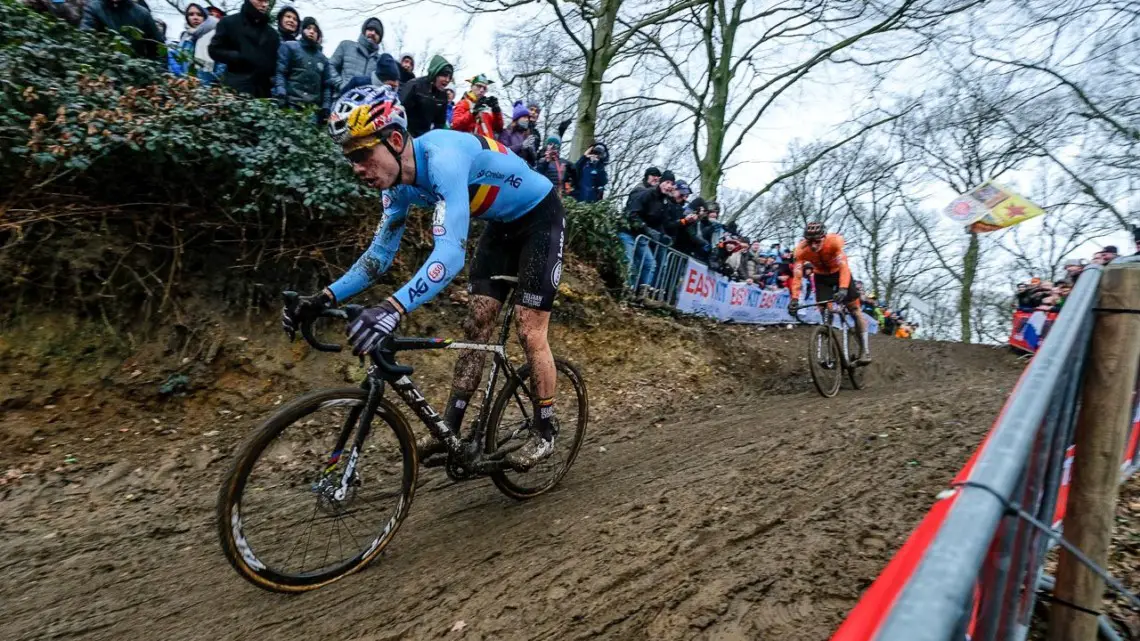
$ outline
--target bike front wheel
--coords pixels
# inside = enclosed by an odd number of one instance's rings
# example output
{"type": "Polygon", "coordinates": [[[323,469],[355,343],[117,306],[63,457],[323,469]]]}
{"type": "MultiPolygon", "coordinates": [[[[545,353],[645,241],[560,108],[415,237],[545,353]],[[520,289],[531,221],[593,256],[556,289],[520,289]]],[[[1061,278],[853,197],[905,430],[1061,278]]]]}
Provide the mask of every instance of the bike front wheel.
{"type": "Polygon", "coordinates": [[[218,533],[225,557],[242,577],[263,589],[291,593],[316,589],[360,570],[384,550],[409,510],[414,492],[418,465],[412,433],[404,418],[388,400],[381,399],[365,439],[357,439],[367,404],[368,391],[356,387],[318,391],[293,400],[268,418],[242,446],[219,492],[216,509],[218,533]]]}
{"type": "Polygon", "coordinates": [[[826,326],[819,326],[812,331],[809,347],[808,359],[813,383],[821,395],[828,398],[834,397],[839,391],[843,374],[841,351],[831,328],[826,326]]]}
{"type": "MultiPolygon", "coordinates": [[[[535,497],[550,490],[564,477],[576,458],[583,442],[589,418],[589,408],[587,390],[580,373],[571,363],[556,358],[556,409],[559,428],[555,441],[554,453],[524,473],[511,470],[492,474],[491,478],[498,489],[512,498],[523,500],[535,497]]],[[[499,450],[510,449],[531,437],[531,428],[535,417],[533,412],[536,395],[530,380],[530,364],[518,369],[517,377],[510,377],[495,398],[488,421],[485,450],[489,453],[499,450]]]]}

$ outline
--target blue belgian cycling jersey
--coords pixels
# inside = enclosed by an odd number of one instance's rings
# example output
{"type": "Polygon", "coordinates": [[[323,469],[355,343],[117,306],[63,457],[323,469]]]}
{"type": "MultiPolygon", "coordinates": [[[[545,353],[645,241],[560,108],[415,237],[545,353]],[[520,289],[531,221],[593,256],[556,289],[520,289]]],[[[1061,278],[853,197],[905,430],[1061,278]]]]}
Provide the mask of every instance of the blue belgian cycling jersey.
{"type": "Polygon", "coordinates": [[[540,203],[553,189],[552,183],[544,176],[534,171],[520,158],[500,143],[492,139],[450,130],[434,130],[412,141],[416,165],[415,185],[399,185],[383,192],[384,214],[371,246],[344,275],[328,287],[339,303],[357,294],[369,286],[390,267],[404,231],[408,208],[413,205],[435,207],[432,230],[435,246],[427,261],[407,284],[397,290],[393,297],[409,312],[436,296],[463,268],[469,223],[472,216],[488,221],[507,222],[520,218],[540,203]]]}

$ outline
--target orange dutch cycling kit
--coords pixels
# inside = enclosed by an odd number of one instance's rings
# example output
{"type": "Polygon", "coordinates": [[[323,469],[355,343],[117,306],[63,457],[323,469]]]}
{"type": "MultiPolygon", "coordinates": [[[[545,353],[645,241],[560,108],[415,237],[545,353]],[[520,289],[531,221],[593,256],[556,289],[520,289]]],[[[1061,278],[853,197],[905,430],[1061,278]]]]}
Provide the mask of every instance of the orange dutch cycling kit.
{"type": "Polygon", "coordinates": [[[802,279],[803,265],[810,262],[817,276],[817,287],[821,276],[838,276],[837,281],[838,288],[847,288],[851,286],[852,276],[844,249],[844,238],[838,234],[827,234],[824,238],[821,246],[818,252],[810,248],[806,240],[801,240],[797,245],[794,252],[794,261],[793,276],[791,286],[793,297],[798,298],[802,279]]]}

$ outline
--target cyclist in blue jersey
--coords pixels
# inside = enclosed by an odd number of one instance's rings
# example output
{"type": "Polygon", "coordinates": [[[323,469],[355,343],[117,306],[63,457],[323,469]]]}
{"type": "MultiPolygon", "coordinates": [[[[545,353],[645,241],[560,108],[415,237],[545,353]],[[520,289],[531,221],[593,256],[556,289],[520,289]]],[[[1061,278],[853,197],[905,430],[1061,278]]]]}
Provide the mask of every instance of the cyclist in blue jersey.
{"type": "MultiPolygon", "coordinates": [[[[303,298],[299,307],[283,311],[283,328],[292,337],[301,323],[363,291],[390,267],[404,231],[409,206],[433,207],[433,251],[411,280],[377,307],[367,309],[347,330],[356,355],[368,353],[396,328],[403,317],[438,294],[463,268],[469,223],[472,216],[488,222],[478,242],[470,273],[470,314],[464,325],[467,340],[488,342],[511,287],[491,276],[518,274],[518,332],[531,368],[537,396],[533,438],[506,459],[517,469],[525,470],[552,454],[556,432],[554,410],[556,370],[547,338],[550,314],[561,276],[565,213],[551,182],[495,140],[450,130],[434,130],[413,140],[408,134],[406,117],[397,95],[387,87],[364,86],[349,91],[336,102],[329,119],[329,132],[353,165],[354,173],[369,185],[383,190],[384,213],[372,244],[347,273],[319,293],[303,298]]],[[[460,356],[444,419],[454,431],[460,428],[468,401],[477,389],[484,362],[484,352],[470,351],[460,356]]],[[[444,445],[429,435],[416,443],[422,457],[445,450],[444,445]]]]}

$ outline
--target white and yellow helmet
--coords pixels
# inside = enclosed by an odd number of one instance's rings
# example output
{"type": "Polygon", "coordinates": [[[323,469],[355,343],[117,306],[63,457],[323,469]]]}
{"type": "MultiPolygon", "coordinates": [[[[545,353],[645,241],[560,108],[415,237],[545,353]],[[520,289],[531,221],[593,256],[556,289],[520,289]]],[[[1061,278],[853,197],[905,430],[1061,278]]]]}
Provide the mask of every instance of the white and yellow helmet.
{"type": "Polygon", "coordinates": [[[395,91],[391,87],[367,85],[351,89],[339,98],[332,107],[328,122],[328,131],[333,140],[342,146],[345,153],[359,149],[372,147],[380,143],[382,137],[378,135],[386,129],[397,128],[406,133],[407,125],[406,113],[395,91]]]}

